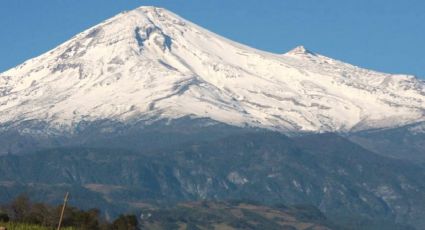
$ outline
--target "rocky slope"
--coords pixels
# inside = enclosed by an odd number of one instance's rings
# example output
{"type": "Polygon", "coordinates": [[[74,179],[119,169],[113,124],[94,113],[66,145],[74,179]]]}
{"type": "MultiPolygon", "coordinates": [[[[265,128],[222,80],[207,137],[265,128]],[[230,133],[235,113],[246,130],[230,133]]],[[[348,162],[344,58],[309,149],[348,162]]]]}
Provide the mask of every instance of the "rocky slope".
{"type": "Polygon", "coordinates": [[[65,191],[71,191],[73,204],[86,208],[97,206],[111,215],[115,212],[122,213],[129,209],[139,209],[141,203],[167,204],[190,200],[210,200],[248,199],[271,205],[282,203],[287,204],[312,204],[333,219],[346,219],[366,218],[375,221],[395,222],[413,225],[419,227],[425,224],[423,217],[425,210],[425,170],[419,166],[412,163],[383,157],[368,151],[334,134],[311,135],[293,138],[289,138],[279,133],[261,132],[253,132],[220,138],[216,140],[195,142],[167,148],[137,152],[120,149],[104,148],[66,148],[46,150],[21,156],[12,155],[0,157],[0,199],[10,199],[22,190],[43,201],[60,202],[65,191]]]}

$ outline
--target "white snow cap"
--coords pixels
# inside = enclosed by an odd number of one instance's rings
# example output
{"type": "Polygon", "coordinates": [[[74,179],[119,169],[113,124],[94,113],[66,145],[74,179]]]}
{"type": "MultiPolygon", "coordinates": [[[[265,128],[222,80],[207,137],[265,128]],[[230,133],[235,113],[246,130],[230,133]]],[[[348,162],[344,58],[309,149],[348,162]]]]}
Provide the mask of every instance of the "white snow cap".
{"type": "Polygon", "coordinates": [[[140,7],[135,10],[122,13],[95,26],[77,35],[65,43],[42,55],[0,74],[0,124],[20,124],[26,121],[40,121],[47,124],[53,129],[72,129],[81,121],[113,120],[129,123],[142,120],[175,119],[185,116],[204,117],[233,125],[261,127],[286,132],[314,132],[337,131],[341,132],[398,126],[424,120],[425,102],[425,83],[410,76],[385,74],[356,67],[309,51],[301,46],[283,55],[274,54],[254,49],[229,40],[202,28],[162,8],[150,7],[140,7]]]}

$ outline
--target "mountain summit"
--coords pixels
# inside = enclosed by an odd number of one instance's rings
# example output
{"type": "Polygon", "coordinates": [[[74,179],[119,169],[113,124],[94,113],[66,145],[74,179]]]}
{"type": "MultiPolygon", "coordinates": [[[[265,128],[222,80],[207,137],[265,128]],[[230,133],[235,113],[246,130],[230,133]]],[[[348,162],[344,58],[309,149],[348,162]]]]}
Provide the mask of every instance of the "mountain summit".
{"type": "Polygon", "coordinates": [[[302,46],[298,46],[293,49],[286,54],[293,55],[315,55],[314,53],[304,47],[304,46],[300,45],[302,46]]]}
{"type": "Polygon", "coordinates": [[[50,130],[72,130],[82,122],[109,120],[128,123],[164,119],[175,119],[183,117],[208,118],[232,125],[260,127],[287,132],[314,132],[337,131],[341,132],[398,126],[425,120],[425,84],[411,76],[385,74],[359,68],[318,54],[313,54],[303,47],[299,47],[283,55],[264,52],[231,41],[204,29],[162,8],[150,7],[142,7],[118,15],[77,35],[61,45],[42,55],[0,74],[0,124],[5,128],[37,121],[50,130]]]}

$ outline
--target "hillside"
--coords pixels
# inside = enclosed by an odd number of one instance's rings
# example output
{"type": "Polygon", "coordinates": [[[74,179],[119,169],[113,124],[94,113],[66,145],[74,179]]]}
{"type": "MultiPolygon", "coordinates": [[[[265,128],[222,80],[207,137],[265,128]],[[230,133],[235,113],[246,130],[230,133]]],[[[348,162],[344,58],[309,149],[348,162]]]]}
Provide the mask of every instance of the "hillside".
{"type": "Polygon", "coordinates": [[[424,186],[425,176],[423,168],[413,163],[391,159],[374,154],[351,142],[334,134],[312,135],[294,138],[289,138],[279,133],[255,132],[219,138],[217,140],[188,143],[168,148],[139,152],[120,149],[66,148],[46,150],[39,152],[17,156],[12,155],[0,157],[0,198],[11,199],[11,195],[25,190],[39,200],[49,199],[49,202],[60,202],[65,191],[70,191],[74,196],[73,201],[77,206],[89,208],[91,204],[106,211],[109,216],[131,209],[138,210],[138,203],[169,204],[184,201],[210,199],[226,200],[231,199],[246,199],[272,205],[277,203],[294,204],[313,204],[331,218],[358,217],[407,223],[418,226],[424,224],[421,217],[425,212],[424,186]]]}

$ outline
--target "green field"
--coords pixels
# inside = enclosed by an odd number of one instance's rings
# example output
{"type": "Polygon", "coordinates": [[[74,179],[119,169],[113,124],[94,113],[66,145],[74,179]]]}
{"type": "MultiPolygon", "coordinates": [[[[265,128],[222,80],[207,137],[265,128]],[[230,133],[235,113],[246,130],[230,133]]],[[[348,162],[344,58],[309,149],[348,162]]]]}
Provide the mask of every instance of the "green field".
{"type": "MultiPolygon", "coordinates": [[[[0,223],[0,226],[6,227],[9,230],[53,230],[53,228],[45,227],[37,225],[28,224],[20,223],[14,223],[11,222],[7,223],[0,223]]],[[[67,230],[76,230],[75,228],[69,227],[65,227],[67,228],[62,228],[60,229],[67,230]]]]}

